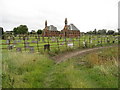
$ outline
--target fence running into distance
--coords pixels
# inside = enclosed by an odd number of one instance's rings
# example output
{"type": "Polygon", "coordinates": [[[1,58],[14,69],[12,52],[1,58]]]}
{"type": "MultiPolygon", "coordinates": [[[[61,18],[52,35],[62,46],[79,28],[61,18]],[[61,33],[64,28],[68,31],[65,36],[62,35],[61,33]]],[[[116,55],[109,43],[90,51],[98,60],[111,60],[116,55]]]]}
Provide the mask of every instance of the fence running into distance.
{"type": "Polygon", "coordinates": [[[117,44],[120,42],[118,38],[118,35],[85,35],[75,38],[68,38],[64,37],[66,38],[56,37],[49,37],[33,36],[15,37],[11,37],[9,36],[6,40],[2,40],[2,44],[1,42],[0,45],[2,45],[2,50],[8,50],[22,52],[22,51],[35,52],[39,52],[50,51],[48,52],[57,51],[55,50],[59,51],[63,51],[67,49],[84,48],[91,48],[100,46],[104,46],[108,45],[117,44]]]}

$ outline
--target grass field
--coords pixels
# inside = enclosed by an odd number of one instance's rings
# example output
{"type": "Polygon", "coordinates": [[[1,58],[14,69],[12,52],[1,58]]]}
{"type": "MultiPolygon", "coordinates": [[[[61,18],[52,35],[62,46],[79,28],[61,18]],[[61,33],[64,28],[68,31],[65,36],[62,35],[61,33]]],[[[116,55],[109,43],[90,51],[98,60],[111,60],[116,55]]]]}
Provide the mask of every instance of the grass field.
{"type": "MultiPolygon", "coordinates": [[[[42,37],[40,37],[40,42],[39,40],[37,45],[37,43],[32,43],[32,41],[36,41],[38,40],[34,37],[29,37],[29,40],[26,40],[25,42],[29,43],[29,46],[33,46],[34,47],[34,51],[36,52],[40,51],[38,52],[44,53],[44,45],[49,43],[50,45],[50,51],[51,53],[62,52],[67,50],[70,49],[68,45],[68,43],[73,43],[73,45],[72,49],[81,48],[83,48],[84,47],[83,42],[86,41],[87,43],[87,45],[89,48],[103,46],[110,45],[114,44],[111,42],[115,41],[114,45],[115,44],[119,43],[118,42],[118,40],[116,36],[110,35],[91,35],[93,36],[89,35],[85,35],[83,36],[79,37],[81,38],[66,38],[66,40],[65,42],[65,38],[61,38],[61,40],[58,36],[57,39],[58,37],[58,43],[56,38],[55,41],[52,41],[52,39],[55,39],[50,37],[48,40],[48,37],[44,37],[44,41],[42,41],[42,37]],[[107,41],[107,37],[110,41],[109,44],[107,41]],[[99,40],[99,44],[98,42],[99,40]],[[102,44],[101,42],[102,40],[102,44]]],[[[15,39],[16,44],[14,44],[14,40],[12,40],[10,41],[11,45],[15,46],[14,47],[12,51],[16,51],[17,46],[18,47],[22,48],[22,51],[26,51],[24,50],[28,51],[28,52],[30,51],[29,48],[24,49],[26,48],[24,47],[25,43],[24,45],[24,40],[20,40],[20,43],[19,41],[18,43],[19,39],[17,36],[15,39]]],[[[9,50],[7,49],[9,45],[7,43],[6,45],[6,40],[2,40],[2,44],[1,42],[0,44],[2,47],[3,48],[7,48],[2,50],[7,51],[9,50]]]]}
{"type": "Polygon", "coordinates": [[[65,61],[58,64],[55,64],[55,62],[49,58],[48,54],[31,53],[23,52],[21,53],[17,52],[3,51],[3,56],[2,61],[3,59],[2,66],[3,70],[2,75],[2,82],[3,88],[118,88],[118,49],[117,47],[113,47],[113,48],[104,49],[87,54],[81,56],[77,56],[65,61]]]}

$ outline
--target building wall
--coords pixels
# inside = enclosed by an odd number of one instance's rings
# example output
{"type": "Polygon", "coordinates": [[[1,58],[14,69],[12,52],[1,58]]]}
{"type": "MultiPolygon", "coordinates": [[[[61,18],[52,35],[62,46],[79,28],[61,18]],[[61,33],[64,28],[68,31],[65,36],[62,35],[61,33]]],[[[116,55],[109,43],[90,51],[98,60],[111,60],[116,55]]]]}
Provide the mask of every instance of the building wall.
{"type": "Polygon", "coordinates": [[[65,37],[76,37],[80,36],[80,31],[76,30],[67,30],[55,31],[43,30],[43,34],[41,34],[45,37],[49,37],[47,36],[52,37],[53,36],[58,37],[56,36],[65,37]]]}
{"type": "MultiPolygon", "coordinates": [[[[58,36],[63,37],[76,37],[80,36],[80,31],[78,30],[69,30],[69,25],[67,25],[67,17],[65,20],[65,25],[63,29],[64,30],[59,31],[55,30],[49,30],[49,28],[50,26],[47,26],[47,20],[45,23],[45,28],[43,30],[42,36],[47,37],[57,36],[56,37],[58,36]]],[[[54,27],[52,24],[51,26],[54,27]]],[[[53,29],[54,29],[54,28],[53,27],[53,29]]]]}
{"type": "Polygon", "coordinates": [[[60,36],[63,37],[76,37],[80,36],[80,31],[74,30],[70,30],[64,31],[66,30],[61,30],[60,36]]]}

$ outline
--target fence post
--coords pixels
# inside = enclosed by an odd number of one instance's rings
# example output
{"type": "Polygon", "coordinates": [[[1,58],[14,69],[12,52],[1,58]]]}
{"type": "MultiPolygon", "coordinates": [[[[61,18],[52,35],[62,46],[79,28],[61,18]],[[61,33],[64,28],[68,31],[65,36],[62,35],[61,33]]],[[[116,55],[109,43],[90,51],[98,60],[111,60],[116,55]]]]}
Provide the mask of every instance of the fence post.
{"type": "Polygon", "coordinates": [[[8,38],[8,47],[10,47],[10,42],[11,44],[10,38],[8,38]]]}
{"type": "Polygon", "coordinates": [[[90,47],[90,42],[91,38],[89,34],[89,49],[90,47]]]}
{"type": "Polygon", "coordinates": [[[38,34],[39,42],[40,40],[40,35],[38,34]]]}
{"type": "Polygon", "coordinates": [[[105,44],[105,35],[104,37],[104,46],[105,44]]]}
{"type": "Polygon", "coordinates": [[[24,48],[26,52],[26,50],[25,40],[25,36],[23,36],[24,44],[24,48]]]}
{"type": "Polygon", "coordinates": [[[102,39],[102,35],[101,38],[101,46],[103,46],[102,39]]]}
{"type": "Polygon", "coordinates": [[[79,49],[80,47],[80,35],[79,37],[79,49]]]}
{"type": "Polygon", "coordinates": [[[99,35],[97,35],[97,47],[99,44],[99,35]]]}
{"type": "Polygon", "coordinates": [[[48,45],[49,43],[49,35],[47,39],[48,39],[48,45]]]}
{"type": "Polygon", "coordinates": [[[74,37],[73,40],[73,48],[75,46],[74,43],[74,37]]]}
{"type": "Polygon", "coordinates": [[[67,36],[65,31],[65,38],[66,50],[67,48],[67,43],[66,36],[67,36]]]}
{"type": "Polygon", "coordinates": [[[38,43],[39,35],[37,38],[37,46],[38,52],[40,52],[39,47],[39,41],[38,43]]]}
{"type": "Polygon", "coordinates": [[[59,52],[60,50],[59,43],[59,39],[57,37],[57,42],[59,52]]]}

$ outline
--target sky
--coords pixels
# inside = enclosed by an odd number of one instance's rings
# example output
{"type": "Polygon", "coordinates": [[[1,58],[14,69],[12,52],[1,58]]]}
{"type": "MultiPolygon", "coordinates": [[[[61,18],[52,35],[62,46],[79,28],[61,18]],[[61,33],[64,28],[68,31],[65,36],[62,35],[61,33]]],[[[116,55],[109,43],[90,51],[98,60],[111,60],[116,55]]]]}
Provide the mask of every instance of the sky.
{"type": "Polygon", "coordinates": [[[120,28],[120,2],[119,0],[118,7],[118,28],[120,28]]]}
{"type": "Polygon", "coordinates": [[[118,4],[119,0],[0,0],[1,5],[0,6],[0,27],[3,27],[5,31],[13,30],[14,27],[17,27],[22,24],[23,25],[27,25],[29,29],[29,31],[33,30],[37,31],[39,29],[43,29],[45,26],[45,20],[47,20],[48,24],[48,25],[52,25],[56,26],[59,31],[63,29],[64,25],[64,21],[66,17],[68,20],[68,24],[74,24],[81,32],[85,32],[96,29],[98,30],[101,29],[116,30],[118,27],[118,4]]]}

